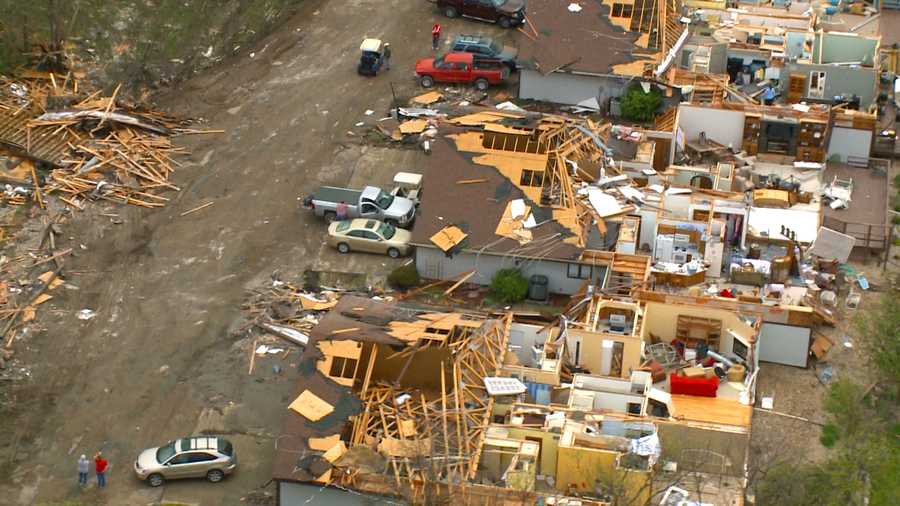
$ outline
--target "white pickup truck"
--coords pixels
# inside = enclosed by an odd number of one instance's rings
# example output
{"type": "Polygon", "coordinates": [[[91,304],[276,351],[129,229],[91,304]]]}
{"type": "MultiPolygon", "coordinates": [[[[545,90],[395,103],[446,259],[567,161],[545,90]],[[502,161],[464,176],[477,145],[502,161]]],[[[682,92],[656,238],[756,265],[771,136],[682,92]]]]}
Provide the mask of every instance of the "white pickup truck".
{"type": "Polygon", "coordinates": [[[321,216],[329,223],[337,218],[337,207],[342,202],[347,205],[346,218],[370,218],[382,221],[405,228],[411,225],[415,217],[416,209],[415,203],[409,199],[393,195],[373,186],[367,186],[360,191],[351,189],[327,186],[323,186],[317,191],[303,200],[303,206],[314,211],[317,216],[321,216]]]}

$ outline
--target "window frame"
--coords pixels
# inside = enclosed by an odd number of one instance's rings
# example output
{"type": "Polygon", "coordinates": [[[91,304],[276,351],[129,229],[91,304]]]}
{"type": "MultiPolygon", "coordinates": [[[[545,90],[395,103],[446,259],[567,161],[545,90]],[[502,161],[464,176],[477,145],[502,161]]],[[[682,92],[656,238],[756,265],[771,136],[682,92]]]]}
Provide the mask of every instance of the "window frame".
{"type": "Polygon", "coordinates": [[[519,185],[538,188],[543,188],[544,170],[526,169],[521,169],[519,185]]]}
{"type": "Polygon", "coordinates": [[[567,277],[571,279],[589,280],[593,278],[593,265],[586,264],[572,263],[567,263],[567,277]],[[584,268],[587,268],[588,271],[586,277],[584,274],[584,268]],[[577,269],[574,276],[573,273],[573,268],[577,269]]]}

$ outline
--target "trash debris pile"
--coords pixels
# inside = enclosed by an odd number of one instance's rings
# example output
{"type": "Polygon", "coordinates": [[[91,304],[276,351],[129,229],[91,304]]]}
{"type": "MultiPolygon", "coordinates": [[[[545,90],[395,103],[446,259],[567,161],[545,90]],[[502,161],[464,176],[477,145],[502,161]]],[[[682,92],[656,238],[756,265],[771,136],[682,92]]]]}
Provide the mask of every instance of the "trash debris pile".
{"type": "Polygon", "coordinates": [[[187,154],[185,150],[172,144],[172,137],[178,134],[204,133],[190,128],[188,123],[147,108],[128,104],[120,95],[120,86],[108,95],[80,82],[73,71],[64,76],[27,70],[16,79],[0,78],[0,152],[13,158],[15,167],[25,168],[20,173],[22,186],[7,188],[4,196],[10,204],[22,203],[26,193],[43,208],[46,195],[54,194],[71,207],[82,209],[86,200],[104,200],[152,208],[164,206],[169,199],[163,193],[180,189],[169,180],[180,164],[176,159],[187,154]]]}

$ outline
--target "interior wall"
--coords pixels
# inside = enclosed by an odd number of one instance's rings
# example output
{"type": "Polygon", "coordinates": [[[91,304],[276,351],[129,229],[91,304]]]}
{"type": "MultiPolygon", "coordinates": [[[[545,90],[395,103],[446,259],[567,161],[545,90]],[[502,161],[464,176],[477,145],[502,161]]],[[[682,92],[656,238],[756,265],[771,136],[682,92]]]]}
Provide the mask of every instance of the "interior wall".
{"type": "Polygon", "coordinates": [[[715,141],[726,146],[732,146],[739,149],[742,144],[742,140],[744,124],[744,113],[740,111],[734,111],[693,106],[683,104],[679,106],[678,121],[678,127],[682,129],[685,135],[685,141],[694,142],[698,139],[701,132],[705,132],[707,138],[715,141]]]}
{"type": "MultiPolygon", "coordinates": [[[[452,379],[452,360],[448,349],[443,348],[429,348],[416,352],[409,365],[402,379],[402,384],[407,387],[439,392],[441,388],[441,362],[444,361],[447,390],[451,391],[452,379]]],[[[378,351],[370,382],[383,381],[393,383],[396,379],[408,360],[408,355],[389,358],[398,351],[384,344],[378,344],[378,351]]]]}
{"type": "Polygon", "coordinates": [[[602,344],[604,340],[623,343],[621,377],[630,378],[630,371],[640,366],[642,343],[640,336],[628,336],[584,331],[570,328],[567,332],[566,346],[570,358],[574,360],[576,349],[579,349],[578,343],[580,342],[579,365],[589,370],[593,374],[599,374],[603,358],[603,348],[602,344]]]}
{"type": "Polygon", "coordinates": [[[510,439],[531,440],[540,440],[541,447],[540,452],[540,466],[538,470],[538,474],[556,477],[558,449],[560,434],[545,431],[541,429],[526,428],[506,427],[509,433],[510,439]]]}
{"type": "Polygon", "coordinates": [[[741,337],[744,341],[749,342],[755,331],[753,327],[749,326],[737,317],[735,313],[729,311],[701,306],[696,306],[648,302],[645,308],[645,313],[642,330],[642,336],[645,341],[650,341],[650,333],[656,336],[664,342],[668,342],[675,338],[678,315],[717,319],[722,321],[720,344],[721,351],[730,351],[733,347],[733,338],[727,329],[731,329],[741,337]]]}
{"type": "Polygon", "coordinates": [[[842,162],[846,162],[848,156],[865,157],[869,157],[872,143],[873,132],[871,131],[840,127],[832,127],[828,148],[827,158],[837,157],[842,162]]]}
{"type": "MultiPolygon", "coordinates": [[[[672,218],[689,219],[689,210],[691,203],[690,194],[686,194],[682,195],[663,195],[663,206],[666,211],[666,216],[672,218]]],[[[653,230],[655,236],[655,226],[653,230]]],[[[651,239],[651,245],[654,243],[651,239]]]]}
{"type": "Polygon", "coordinates": [[[539,344],[543,344],[547,338],[547,333],[539,333],[542,328],[541,326],[518,323],[512,323],[510,328],[509,345],[509,349],[515,353],[521,365],[528,367],[536,367],[539,365],[534,362],[532,354],[532,346],[539,344]]]}

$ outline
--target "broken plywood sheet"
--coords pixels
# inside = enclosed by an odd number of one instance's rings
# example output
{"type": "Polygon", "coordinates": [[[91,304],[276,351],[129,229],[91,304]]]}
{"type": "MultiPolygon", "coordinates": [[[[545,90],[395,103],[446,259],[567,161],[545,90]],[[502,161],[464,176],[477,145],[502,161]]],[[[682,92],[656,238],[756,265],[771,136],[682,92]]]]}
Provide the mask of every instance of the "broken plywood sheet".
{"type": "Polygon", "coordinates": [[[301,293],[299,296],[302,308],[306,310],[315,310],[317,311],[330,309],[338,303],[337,299],[330,300],[326,299],[319,299],[310,295],[301,293]]]}
{"type": "Polygon", "coordinates": [[[616,198],[596,188],[591,188],[588,194],[588,199],[591,205],[599,216],[604,218],[622,213],[623,211],[616,198]]]}
{"type": "Polygon", "coordinates": [[[340,442],[340,434],[334,434],[334,435],[323,437],[312,437],[308,439],[308,445],[311,450],[320,451],[327,451],[340,442]]]}
{"type": "Polygon", "coordinates": [[[412,98],[412,102],[417,104],[424,105],[429,105],[437,102],[441,100],[443,96],[440,92],[436,91],[432,91],[412,98]]]}
{"type": "Polygon", "coordinates": [[[385,437],[380,440],[377,449],[379,453],[394,457],[405,457],[412,458],[430,454],[431,450],[431,438],[424,438],[420,440],[402,440],[389,437],[385,437]]]}
{"type": "Polygon", "coordinates": [[[399,129],[402,134],[416,134],[421,133],[425,131],[428,125],[427,120],[421,119],[415,119],[404,122],[400,124],[399,129]]]}
{"type": "Polygon", "coordinates": [[[430,241],[440,248],[442,251],[447,252],[455,246],[462,242],[468,235],[455,225],[452,225],[445,227],[432,236],[430,237],[430,241]]]}
{"type": "Polygon", "coordinates": [[[320,420],[334,411],[334,407],[330,404],[316,395],[311,390],[304,390],[289,406],[289,408],[309,420],[314,422],[320,420]]]}
{"type": "Polygon", "coordinates": [[[524,204],[523,199],[517,199],[509,202],[495,230],[496,235],[510,238],[515,240],[522,244],[529,242],[533,239],[531,230],[525,228],[525,222],[531,215],[531,207],[524,204]],[[514,211],[518,216],[513,216],[514,211]]]}
{"type": "Polygon", "coordinates": [[[463,126],[481,126],[486,124],[499,122],[505,119],[514,118],[522,118],[526,115],[519,113],[514,113],[494,111],[485,111],[466,115],[448,120],[452,123],[463,126]]]}
{"type": "Polygon", "coordinates": [[[394,321],[389,323],[388,334],[406,342],[415,342],[421,339],[426,339],[444,341],[455,327],[466,327],[472,329],[478,329],[482,324],[484,320],[460,313],[428,313],[419,315],[417,320],[411,322],[407,321],[394,321]]]}
{"type": "Polygon", "coordinates": [[[838,232],[825,227],[820,227],[817,235],[811,247],[808,252],[825,259],[834,259],[841,263],[846,263],[850,255],[855,244],[855,238],[838,232]]]}
{"type": "Polygon", "coordinates": [[[323,456],[327,461],[333,464],[339,459],[347,452],[347,448],[343,441],[339,441],[326,451],[323,456]]]}

